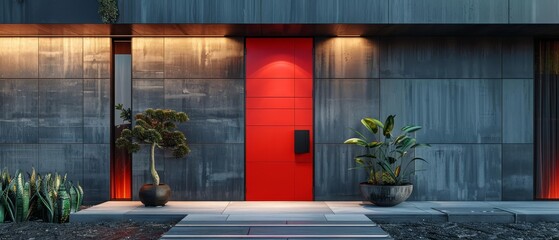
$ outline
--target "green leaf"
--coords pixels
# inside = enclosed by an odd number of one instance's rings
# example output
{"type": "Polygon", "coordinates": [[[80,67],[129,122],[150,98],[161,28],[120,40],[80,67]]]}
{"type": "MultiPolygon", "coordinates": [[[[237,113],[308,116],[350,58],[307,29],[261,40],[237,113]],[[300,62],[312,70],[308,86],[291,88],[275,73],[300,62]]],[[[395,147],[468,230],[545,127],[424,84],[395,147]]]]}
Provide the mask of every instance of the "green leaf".
{"type": "Polygon", "coordinates": [[[356,158],[361,158],[363,157],[375,159],[378,158],[374,155],[370,154],[366,154],[362,155],[356,156],[356,158]]]}
{"type": "Polygon", "coordinates": [[[393,130],[394,126],[394,121],[395,115],[389,115],[386,120],[384,125],[384,129],[383,134],[385,137],[390,138],[391,136],[391,131],[393,130]]]}
{"type": "Polygon", "coordinates": [[[369,142],[371,143],[367,144],[367,147],[372,148],[376,148],[383,145],[384,144],[383,142],[379,142],[373,141],[374,142],[369,142]]]}
{"type": "Polygon", "coordinates": [[[362,139],[358,138],[349,138],[351,139],[347,139],[344,143],[345,144],[352,144],[362,146],[367,146],[367,142],[362,139]]]}
{"type": "Polygon", "coordinates": [[[430,144],[414,144],[411,148],[426,147],[431,147],[430,144]]]}
{"type": "Polygon", "coordinates": [[[395,172],[395,176],[398,177],[400,173],[401,167],[402,166],[397,166],[395,172]]]}
{"type": "Polygon", "coordinates": [[[376,134],[378,131],[378,127],[375,122],[374,119],[370,118],[363,118],[362,120],[361,118],[361,123],[371,132],[374,134],[376,134]]]}
{"type": "Polygon", "coordinates": [[[350,129],[362,138],[362,139],[367,140],[367,138],[361,133],[355,129],[353,128],[348,128],[350,129]]]}
{"type": "Polygon", "coordinates": [[[420,130],[423,127],[419,126],[410,125],[406,126],[401,129],[403,132],[410,133],[420,130]]]}

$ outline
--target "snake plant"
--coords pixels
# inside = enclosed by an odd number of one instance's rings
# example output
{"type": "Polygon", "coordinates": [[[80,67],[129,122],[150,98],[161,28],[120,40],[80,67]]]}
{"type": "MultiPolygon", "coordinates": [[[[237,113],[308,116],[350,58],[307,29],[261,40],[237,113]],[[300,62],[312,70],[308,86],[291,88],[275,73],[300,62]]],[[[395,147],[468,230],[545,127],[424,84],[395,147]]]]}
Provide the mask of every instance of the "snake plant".
{"type": "Polygon", "coordinates": [[[359,166],[351,169],[365,169],[368,175],[367,183],[378,185],[401,185],[410,183],[409,176],[415,172],[410,170],[409,166],[416,161],[425,161],[425,159],[418,157],[413,157],[402,169],[403,161],[413,149],[423,147],[429,147],[428,144],[417,143],[417,141],[411,134],[421,129],[421,126],[412,125],[404,126],[398,135],[393,135],[395,115],[391,115],[386,118],[384,123],[377,119],[367,117],[360,120],[367,132],[363,133],[353,129],[358,137],[348,139],[343,143],[356,145],[361,147],[365,150],[363,154],[356,156],[354,159],[359,166]]]}

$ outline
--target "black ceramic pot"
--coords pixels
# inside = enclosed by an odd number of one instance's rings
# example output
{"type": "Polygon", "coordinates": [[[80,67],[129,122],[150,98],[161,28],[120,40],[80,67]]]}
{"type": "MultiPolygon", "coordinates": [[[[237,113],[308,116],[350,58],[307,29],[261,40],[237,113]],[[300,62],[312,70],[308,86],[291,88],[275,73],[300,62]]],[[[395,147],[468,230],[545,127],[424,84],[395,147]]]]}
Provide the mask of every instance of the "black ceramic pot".
{"type": "Polygon", "coordinates": [[[146,207],[150,207],[163,206],[167,203],[171,195],[171,191],[170,187],[166,184],[159,184],[157,187],[152,184],[146,184],[141,187],[139,192],[139,196],[140,200],[146,207]]]}
{"type": "Polygon", "coordinates": [[[405,201],[411,194],[413,190],[413,185],[411,184],[390,186],[391,185],[373,185],[366,183],[361,183],[360,185],[362,193],[365,199],[378,206],[387,207],[394,206],[399,204],[405,201]]]}

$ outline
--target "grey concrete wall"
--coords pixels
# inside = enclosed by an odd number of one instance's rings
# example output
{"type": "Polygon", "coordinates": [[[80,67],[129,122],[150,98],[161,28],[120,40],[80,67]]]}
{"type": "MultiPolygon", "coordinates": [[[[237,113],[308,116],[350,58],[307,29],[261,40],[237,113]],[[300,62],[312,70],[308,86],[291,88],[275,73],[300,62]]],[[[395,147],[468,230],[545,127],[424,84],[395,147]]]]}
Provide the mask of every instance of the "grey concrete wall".
{"type": "MultiPolygon", "coordinates": [[[[168,0],[164,1],[142,0],[118,0],[119,23],[233,23],[250,24],[273,23],[330,23],[399,24],[523,24],[559,23],[558,11],[559,3],[554,0],[381,0],[168,0]]],[[[71,0],[52,0],[30,1],[2,0],[0,4],[0,23],[100,23],[100,18],[97,13],[98,5],[96,0],[75,1],[71,0]]]]}
{"type": "Polygon", "coordinates": [[[30,173],[32,167],[42,173],[49,171],[63,173],[68,173],[68,178],[75,182],[79,181],[85,192],[85,202],[91,203],[109,200],[110,128],[110,74],[109,70],[110,58],[110,38],[0,38],[0,168],[8,168],[12,173],[17,169],[30,173]]]}
{"type": "MultiPolygon", "coordinates": [[[[173,190],[172,200],[244,200],[244,42],[243,38],[134,38],[132,43],[133,75],[133,114],[149,108],[167,108],[186,112],[191,120],[179,127],[185,133],[192,151],[186,158],[176,159],[162,151],[158,153],[157,167],[163,182],[169,184],[173,190]]],[[[151,182],[148,167],[148,153],[145,149],[133,156],[133,186],[134,198],[137,199],[137,190],[142,184],[151,182]]]]}
{"type": "Polygon", "coordinates": [[[529,38],[511,38],[417,37],[413,38],[393,37],[389,38],[320,38],[315,41],[315,128],[316,140],[315,177],[315,196],[317,200],[360,199],[357,183],[364,180],[363,173],[348,172],[347,168],[354,166],[352,156],[361,149],[341,144],[344,140],[354,135],[347,127],[362,129],[359,119],[366,116],[384,119],[387,115],[395,114],[397,127],[406,124],[416,124],[424,127],[416,136],[419,141],[433,145],[414,154],[426,158],[430,164],[416,163],[414,168],[419,170],[414,179],[415,189],[411,199],[418,200],[531,200],[533,196],[533,156],[531,152],[533,141],[533,40],[529,38]]]}

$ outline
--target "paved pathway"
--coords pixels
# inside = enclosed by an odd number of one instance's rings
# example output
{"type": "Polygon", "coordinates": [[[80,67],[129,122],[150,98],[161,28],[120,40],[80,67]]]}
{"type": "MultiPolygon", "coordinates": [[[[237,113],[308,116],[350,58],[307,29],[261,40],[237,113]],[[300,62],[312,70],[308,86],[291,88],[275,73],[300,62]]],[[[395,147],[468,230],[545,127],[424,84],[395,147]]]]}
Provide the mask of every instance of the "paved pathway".
{"type": "Polygon", "coordinates": [[[90,222],[127,220],[164,222],[169,221],[181,221],[163,237],[167,239],[185,238],[189,239],[202,238],[199,235],[222,239],[256,238],[289,239],[302,237],[323,239],[331,237],[354,238],[385,238],[389,236],[373,223],[390,223],[428,221],[433,222],[490,222],[494,223],[533,222],[544,221],[559,222],[559,201],[538,201],[510,202],[499,201],[489,202],[444,202],[430,201],[406,202],[394,207],[378,207],[371,204],[356,201],[320,202],[276,202],[182,201],[171,201],[165,207],[153,208],[144,208],[140,202],[132,201],[111,201],[71,214],[70,222],[90,222]]]}

